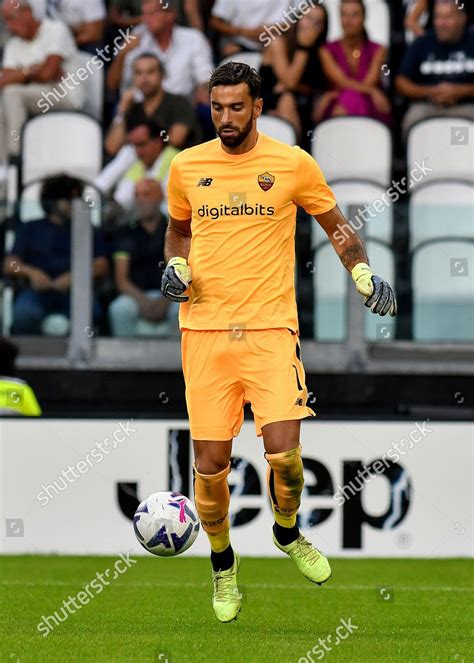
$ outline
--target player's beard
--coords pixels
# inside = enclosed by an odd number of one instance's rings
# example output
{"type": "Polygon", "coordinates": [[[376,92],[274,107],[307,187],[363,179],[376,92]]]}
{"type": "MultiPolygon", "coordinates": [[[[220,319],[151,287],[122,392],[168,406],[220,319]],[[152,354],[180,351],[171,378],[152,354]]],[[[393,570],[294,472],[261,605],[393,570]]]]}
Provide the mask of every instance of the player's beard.
{"type": "Polygon", "coordinates": [[[217,132],[222,142],[226,147],[233,148],[239,147],[243,143],[250,133],[253,127],[253,117],[251,116],[248,123],[244,127],[241,131],[236,127],[232,125],[228,125],[222,126],[217,130],[217,132]],[[226,136],[222,134],[223,129],[229,129],[229,128],[233,129],[237,134],[233,136],[226,136]]]}

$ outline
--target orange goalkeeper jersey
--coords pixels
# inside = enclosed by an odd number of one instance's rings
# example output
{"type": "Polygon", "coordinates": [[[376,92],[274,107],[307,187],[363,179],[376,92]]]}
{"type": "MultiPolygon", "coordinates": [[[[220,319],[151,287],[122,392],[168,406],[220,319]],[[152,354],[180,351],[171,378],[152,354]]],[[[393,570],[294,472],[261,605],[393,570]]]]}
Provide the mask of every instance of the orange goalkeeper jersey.
{"type": "Polygon", "coordinates": [[[219,138],[181,152],[172,161],[168,184],[168,203],[170,216],[178,220],[191,219],[192,240],[188,262],[192,270],[192,282],[188,291],[189,301],[181,304],[179,316],[180,329],[212,330],[286,328],[299,332],[294,282],[296,209],[299,204],[311,215],[323,214],[336,206],[335,198],[315,160],[299,147],[292,147],[259,133],[256,147],[243,155],[230,155],[223,150],[219,138]]]}

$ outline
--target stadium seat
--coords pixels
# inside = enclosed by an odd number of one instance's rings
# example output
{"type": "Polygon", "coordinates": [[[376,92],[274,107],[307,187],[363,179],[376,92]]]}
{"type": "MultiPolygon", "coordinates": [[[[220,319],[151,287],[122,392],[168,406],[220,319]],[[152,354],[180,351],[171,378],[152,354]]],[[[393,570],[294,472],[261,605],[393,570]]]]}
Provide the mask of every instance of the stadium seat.
{"type": "Polygon", "coordinates": [[[472,276],[474,261],[474,241],[447,240],[443,239],[420,247],[415,251],[412,266],[413,304],[413,337],[414,341],[435,342],[474,342],[474,284],[472,276]]]}
{"type": "MultiPolygon", "coordinates": [[[[330,242],[326,239],[320,242],[313,255],[314,268],[313,279],[314,307],[314,338],[319,341],[343,342],[347,338],[347,329],[348,286],[353,287],[348,273],[342,265],[339,258],[330,242]]],[[[395,273],[394,256],[390,247],[379,241],[367,239],[366,243],[367,249],[374,271],[380,274],[393,285],[395,284],[395,273]]],[[[395,321],[391,318],[380,318],[366,309],[364,319],[364,335],[367,340],[374,342],[385,342],[395,338],[395,321]]],[[[320,228],[317,233],[321,239],[324,232],[320,228]]]]}
{"type": "Polygon", "coordinates": [[[82,113],[58,111],[51,111],[45,114],[33,117],[25,124],[22,134],[22,147],[21,151],[22,171],[22,185],[58,172],[62,172],[91,182],[101,169],[103,152],[102,145],[102,129],[97,121],[82,113]]]}
{"type": "MultiPolygon", "coordinates": [[[[392,243],[393,223],[393,206],[387,196],[385,188],[377,184],[355,180],[341,180],[332,182],[331,186],[339,206],[344,215],[348,216],[350,206],[354,206],[362,211],[367,221],[363,223],[362,232],[367,239],[377,239],[388,244],[392,243]],[[378,201],[385,207],[379,213],[372,205],[378,201]],[[364,212],[365,206],[369,206],[370,210],[364,212]],[[370,212],[376,216],[371,216],[370,212]]],[[[359,215],[359,221],[355,220],[355,229],[358,230],[360,223],[365,219],[359,215]]]]}
{"type": "Polygon", "coordinates": [[[267,135],[282,142],[292,146],[297,144],[297,139],[295,131],[291,124],[288,122],[279,118],[268,115],[263,115],[258,119],[257,124],[258,130],[267,135]]]}
{"type": "Polygon", "coordinates": [[[313,257],[314,268],[313,279],[314,305],[314,338],[319,341],[342,342],[347,338],[347,274],[331,244],[327,241],[318,246],[313,257]]]}
{"type": "MultiPolygon", "coordinates": [[[[365,4],[367,16],[366,21],[366,25],[369,37],[373,41],[388,47],[390,40],[390,13],[386,2],[382,0],[366,0],[365,4]]],[[[325,4],[329,17],[329,22],[328,41],[332,41],[341,38],[342,34],[340,16],[340,0],[326,0],[325,4]]]]}
{"type": "Polygon", "coordinates": [[[410,247],[412,251],[423,242],[438,238],[449,236],[451,238],[474,238],[474,186],[466,183],[459,182],[436,182],[419,188],[411,195],[409,210],[410,247]]]}
{"type": "Polygon", "coordinates": [[[408,136],[407,155],[408,169],[424,162],[431,172],[426,173],[420,183],[413,182],[412,191],[422,184],[435,180],[463,180],[474,183],[474,160],[472,148],[472,137],[474,133],[474,122],[460,118],[436,118],[423,121],[415,125],[411,130],[408,136]]]}
{"type": "Polygon", "coordinates": [[[389,185],[391,178],[391,166],[392,144],[390,131],[385,125],[373,119],[357,117],[332,118],[320,124],[315,131],[315,139],[312,144],[312,154],[321,167],[328,182],[342,179],[347,180],[359,179],[368,181],[385,187],[389,185]]]}
{"type": "Polygon", "coordinates": [[[80,50],[76,56],[78,68],[85,67],[89,74],[82,83],[85,87],[85,102],[84,111],[100,122],[102,121],[103,112],[104,90],[104,68],[100,69],[96,67],[91,68],[94,73],[90,74],[91,54],[80,50]]]}
{"type": "Polygon", "coordinates": [[[220,62],[219,67],[230,62],[241,62],[246,64],[258,71],[260,68],[262,60],[262,54],[255,52],[242,52],[226,57],[220,62]]]}

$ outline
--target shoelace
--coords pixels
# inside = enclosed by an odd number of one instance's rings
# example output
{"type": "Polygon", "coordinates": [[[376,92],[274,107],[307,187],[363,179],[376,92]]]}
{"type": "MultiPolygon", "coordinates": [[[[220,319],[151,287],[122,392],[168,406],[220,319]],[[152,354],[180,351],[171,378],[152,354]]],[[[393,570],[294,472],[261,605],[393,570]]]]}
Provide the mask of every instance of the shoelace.
{"type": "Polygon", "coordinates": [[[234,577],[231,575],[222,575],[219,571],[213,576],[214,584],[214,598],[219,601],[224,600],[229,600],[231,594],[235,597],[240,597],[237,587],[233,586],[234,577]]]}
{"type": "Polygon", "coordinates": [[[313,547],[309,541],[303,537],[302,537],[297,540],[297,548],[293,556],[297,556],[301,558],[305,558],[308,563],[312,566],[319,560],[321,555],[317,549],[313,547]]]}

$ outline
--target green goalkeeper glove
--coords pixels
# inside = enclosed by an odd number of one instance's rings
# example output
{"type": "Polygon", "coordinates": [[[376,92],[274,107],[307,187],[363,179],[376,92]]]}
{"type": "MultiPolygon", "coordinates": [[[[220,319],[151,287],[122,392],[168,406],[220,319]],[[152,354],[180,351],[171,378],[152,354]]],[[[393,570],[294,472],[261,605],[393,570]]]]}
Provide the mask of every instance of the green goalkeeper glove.
{"type": "Polygon", "coordinates": [[[397,314],[397,303],[394,291],[388,282],[373,274],[371,269],[366,263],[359,263],[351,270],[351,276],[355,283],[358,292],[365,297],[364,304],[374,313],[384,316],[388,313],[392,317],[397,314]]]}
{"type": "Polygon", "coordinates": [[[161,291],[165,297],[172,301],[181,303],[189,300],[189,297],[183,294],[188,287],[192,280],[191,269],[185,258],[179,257],[172,257],[169,261],[167,266],[163,273],[161,285],[161,291]]]}

